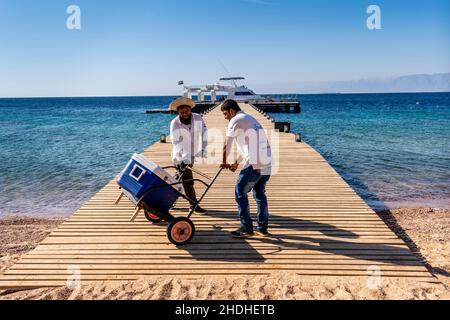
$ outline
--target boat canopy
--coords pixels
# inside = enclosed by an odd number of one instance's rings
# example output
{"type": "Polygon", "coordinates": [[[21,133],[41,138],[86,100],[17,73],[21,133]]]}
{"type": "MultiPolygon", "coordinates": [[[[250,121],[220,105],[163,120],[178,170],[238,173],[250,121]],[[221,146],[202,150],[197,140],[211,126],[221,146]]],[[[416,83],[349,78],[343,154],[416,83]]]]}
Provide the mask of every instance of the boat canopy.
{"type": "Polygon", "coordinates": [[[245,80],[245,78],[243,77],[230,77],[226,78],[220,78],[220,81],[228,81],[241,80],[245,80]]]}

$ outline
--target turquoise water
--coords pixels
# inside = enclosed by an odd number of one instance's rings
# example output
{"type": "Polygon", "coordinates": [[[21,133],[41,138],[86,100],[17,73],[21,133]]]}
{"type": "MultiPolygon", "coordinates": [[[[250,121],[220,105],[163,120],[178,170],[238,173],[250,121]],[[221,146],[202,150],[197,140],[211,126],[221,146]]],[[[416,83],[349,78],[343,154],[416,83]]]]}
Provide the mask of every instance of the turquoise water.
{"type": "MultiPolygon", "coordinates": [[[[165,114],[145,115],[145,109],[166,107],[174,97],[121,97],[108,98],[0,99],[0,214],[68,215],[77,209],[120,171],[134,152],[140,152],[158,139],[161,133],[166,133],[172,116],[165,114]]],[[[302,133],[304,140],[317,149],[366,201],[374,207],[425,206],[450,208],[450,93],[435,94],[320,95],[298,95],[302,103],[303,114],[273,114],[274,119],[292,121],[292,129],[302,133]]]]}
{"type": "Polygon", "coordinates": [[[142,151],[160,137],[160,133],[164,133],[171,116],[163,114],[147,115],[144,110],[151,107],[160,108],[166,107],[173,98],[165,97],[152,97],[146,98],[134,97],[130,98],[19,99],[0,99],[0,215],[13,213],[63,215],[72,213],[109,181],[122,169],[133,153],[142,151]]]}
{"type": "Polygon", "coordinates": [[[292,121],[292,130],[302,133],[304,140],[318,150],[353,188],[374,208],[411,207],[416,206],[450,208],[450,93],[415,93],[413,94],[374,94],[312,95],[300,96],[303,112],[300,117],[278,114],[273,116],[278,120],[292,121]]]}

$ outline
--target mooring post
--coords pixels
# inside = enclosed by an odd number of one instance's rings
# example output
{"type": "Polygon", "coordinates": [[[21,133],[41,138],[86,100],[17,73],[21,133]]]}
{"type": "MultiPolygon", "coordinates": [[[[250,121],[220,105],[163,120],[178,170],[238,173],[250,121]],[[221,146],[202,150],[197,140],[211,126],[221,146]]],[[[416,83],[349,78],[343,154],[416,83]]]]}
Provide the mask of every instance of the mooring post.
{"type": "Polygon", "coordinates": [[[275,130],[279,130],[279,132],[284,132],[288,133],[290,132],[290,128],[291,126],[290,122],[274,122],[274,128],[275,130]]]}

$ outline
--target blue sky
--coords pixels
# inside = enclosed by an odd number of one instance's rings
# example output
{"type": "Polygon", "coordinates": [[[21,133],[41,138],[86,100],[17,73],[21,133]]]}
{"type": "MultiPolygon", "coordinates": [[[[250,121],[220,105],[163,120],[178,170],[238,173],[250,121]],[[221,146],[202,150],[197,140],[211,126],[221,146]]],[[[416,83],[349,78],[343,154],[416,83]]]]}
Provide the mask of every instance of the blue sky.
{"type": "Polygon", "coordinates": [[[156,0],[152,1],[60,0],[0,0],[0,97],[23,96],[71,96],[152,95],[179,94],[178,79],[191,84],[214,82],[220,77],[227,75],[221,64],[222,62],[233,75],[246,76],[248,85],[256,90],[269,91],[285,84],[293,85],[304,82],[332,81],[397,76],[420,73],[441,73],[450,71],[450,0],[411,1],[391,0],[387,1],[287,0],[156,0]],[[380,6],[382,15],[382,30],[368,30],[366,26],[367,15],[366,10],[371,3],[380,6]],[[81,9],[81,30],[67,30],[66,25],[66,7],[76,3],[81,9]]]}

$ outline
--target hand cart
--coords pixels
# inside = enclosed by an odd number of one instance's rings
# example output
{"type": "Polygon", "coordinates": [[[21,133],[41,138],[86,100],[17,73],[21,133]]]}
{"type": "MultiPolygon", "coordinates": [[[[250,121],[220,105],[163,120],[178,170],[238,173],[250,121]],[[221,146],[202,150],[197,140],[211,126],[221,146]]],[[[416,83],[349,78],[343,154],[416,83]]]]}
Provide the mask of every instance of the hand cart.
{"type": "Polygon", "coordinates": [[[187,166],[180,172],[178,180],[174,178],[165,170],[172,169],[178,169],[174,166],[169,166],[161,168],[143,156],[135,154],[120,175],[117,181],[122,191],[115,203],[118,204],[125,194],[135,205],[135,211],[130,221],[133,222],[141,210],[144,210],[144,214],[147,220],[154,223],[158,223],[164,221],[168,222],[167,231],[167,235],[170,242],[178,246],[186,245],[191,241],[195,233],[195,226],[191,219],[191,217],[221,173],[221,168],[212,178],[201,172],[187,166]],[[198,201],[189,198],[183,191],[181,178],[186,170],[190,170],[195,173],[208,180],[194,179],[186,180],[183,182],[198,182],[204,185],[206,188],[198,201]],[[191,208],[187,217],[175,217],[169,212],[173,205],[180,197],[186,200],[191,204],[191,208]]]}

